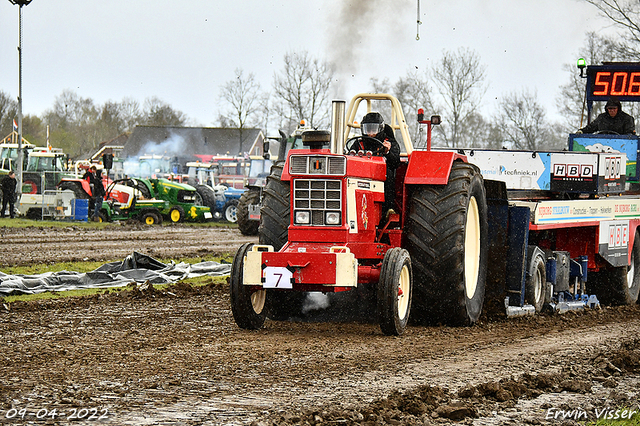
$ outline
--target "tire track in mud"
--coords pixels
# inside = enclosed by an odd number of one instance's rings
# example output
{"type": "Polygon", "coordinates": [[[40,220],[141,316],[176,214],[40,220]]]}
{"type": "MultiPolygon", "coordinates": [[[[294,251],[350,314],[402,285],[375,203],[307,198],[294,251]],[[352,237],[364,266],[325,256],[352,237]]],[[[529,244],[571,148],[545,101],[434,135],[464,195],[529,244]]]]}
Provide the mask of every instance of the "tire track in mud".
{"type": "Polygon", "coordinates": [[[85,260],[90,261],[106,261],[119,260],[135,251],[155,257],[168,258],[178,261],[184,257],[197,257],[212,253],[217,254],[234,253],[238,246],[245,242],[257,242],[257,237],[244,237],[235,228],[209,227],[196,227],[177,225],[157,227],[139,227],[131,225],[119,227],[111,226],[100,229],[81,229],[76,227],[60,228],[42,228],[38,227],[16,228],[1,228],[0,233],[3,249],[0,255],[0,265],[10,266],[85,260]]]}

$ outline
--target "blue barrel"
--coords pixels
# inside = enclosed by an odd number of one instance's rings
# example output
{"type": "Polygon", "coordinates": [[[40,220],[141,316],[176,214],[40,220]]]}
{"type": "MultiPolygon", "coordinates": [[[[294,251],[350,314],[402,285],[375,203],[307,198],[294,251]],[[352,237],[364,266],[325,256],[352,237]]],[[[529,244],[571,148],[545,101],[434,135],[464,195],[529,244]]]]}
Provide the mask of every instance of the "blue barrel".
{"type": "Polygon", "coordinates": [[[82,221],[88,221],[89,213],[89,199],[76,199],[78,198],[72,200],[72,210],[73,220],[82,221]]]}

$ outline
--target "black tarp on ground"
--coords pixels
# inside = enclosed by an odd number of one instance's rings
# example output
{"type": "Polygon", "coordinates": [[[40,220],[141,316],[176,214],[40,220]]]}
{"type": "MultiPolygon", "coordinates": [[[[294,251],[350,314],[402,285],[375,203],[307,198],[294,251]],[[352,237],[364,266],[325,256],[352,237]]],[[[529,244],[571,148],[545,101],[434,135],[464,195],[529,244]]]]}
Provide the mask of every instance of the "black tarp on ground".
{"type": "Polygon", "coordinates": [[[196,264],[178,263],[165,264],[149,256],[134,252],[122,261],[109,263],[103,265],[91,272],[83,273],[65,271],[45,273],[36,275],[10,275],[0,272],[0,297],[14,294],[32,294],[49,291],[63,291],[79,289],[115,287],[125,286],[133,282],[143,283],[147,281],[153,284],[163,284],[204,275],[219,276],[230,274],[231,265],[209,261],[196,264]]]}

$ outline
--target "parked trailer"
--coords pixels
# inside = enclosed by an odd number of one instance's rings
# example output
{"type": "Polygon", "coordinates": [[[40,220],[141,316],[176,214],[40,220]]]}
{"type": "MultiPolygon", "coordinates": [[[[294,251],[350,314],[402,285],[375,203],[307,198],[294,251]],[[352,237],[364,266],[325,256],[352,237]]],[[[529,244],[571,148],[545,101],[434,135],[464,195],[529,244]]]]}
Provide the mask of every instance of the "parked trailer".
{"type": "MultiPolygon", "coordinates": [[[[476,323],[485,308],[500,303],[508,315],[521,315],[549,309],[559,312],[598,306],[600,300],[609,303],[636,303],[640,284],[640,241],[637,237],[640,220],[640,197],[625,177],[625,154],[562,152],[545,153],[523,152],[519,155],[548,158],[549,187],[531,188],[531,176],[514,184],[495,176],[485,179],[481,170],[490,168],[474,164],[468,152],[434,150],[428,137],[426,150],[414,150],[400,104],[393,96],[382,94],[359,94],[351,101],[345,118],[343,102],[333,102],[332,123],[345,123],[332,128],[330,149],[322,149],[318,132],[303,135],[307,149],[290,151],[280,178],[268,180],[263,207],[277,212],[282,219],[261,227],[260,244],[244,244],[235,255],[230,282],[231,303],[234,320],[243,329],[261,328],[266,318],[281,319],[299,312],[306,292],[362,291],[372,296],[381,328],[384,334],[399,335],[404,331],[410,316],[418,323],[434,322],[458,325],[476,323]],[[381,218],[384,198],[385,160],[365,152],[347,152],[350,130],[358,128],[356,113],[361,102],[369,113],[374,100],[391,103],[391,126],[401,135],[406,155],[396,173],[396,214],[381,218]],[[567,167],[581,170],[577,176],[566,174],[567,167]]],[[[426,120],[419,116],[430,132],[439,117],[426,120]]],[[[490,160],[492,166],[500,167],[498,159],[490,160]]]]}

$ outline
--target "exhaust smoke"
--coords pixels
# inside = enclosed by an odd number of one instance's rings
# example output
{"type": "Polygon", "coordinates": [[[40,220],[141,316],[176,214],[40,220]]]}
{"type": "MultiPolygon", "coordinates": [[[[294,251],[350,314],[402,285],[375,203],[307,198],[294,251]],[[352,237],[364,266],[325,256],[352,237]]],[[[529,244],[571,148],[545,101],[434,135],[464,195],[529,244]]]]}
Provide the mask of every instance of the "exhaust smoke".
{"type": "MultiPolygon", "coordinates": [[[[334,0],[333,13],[330,13],[328,29],[329,39],[327,52],[328,60],[334,69],[337,82],[335,89],[337,98],[347,98],[347,84],[355,77],[359,76],[360,67],[365,71],[367,76],[376,76],[378,72],[378,66],[393,61],[393,58],[388,58],[381,52],[382,48],[395,44],[404,39],[406,31],[412,21],[405,18],[410,15],[411,7],[408,1],[388,0],[358,0],[352,1],[334,0]]],[[[357,92],[362,92],[369,89],[360,87],[357,92]]]]}

